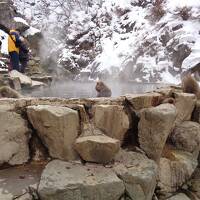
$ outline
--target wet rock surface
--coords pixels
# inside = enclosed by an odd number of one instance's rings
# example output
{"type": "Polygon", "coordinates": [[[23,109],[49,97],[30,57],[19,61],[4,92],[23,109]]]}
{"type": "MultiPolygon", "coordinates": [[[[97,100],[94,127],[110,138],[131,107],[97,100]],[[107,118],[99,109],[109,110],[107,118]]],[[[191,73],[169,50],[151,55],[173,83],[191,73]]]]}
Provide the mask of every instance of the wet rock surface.
{"type": "Polygon", "coordinates": [[[26,198],[28,198],[32,199],[32,195],[29,194],[30,190],[29,189],[34,187],[36,191],[39,183],[41,174],[45,166],[45,162],[40,164],[36,163],[36,164],[33,163],[31,164],[5,169],[1,169],[0,172],[0,199],[3,200],[12,200],[16,198],[17,199],[24,200],[22,199],[30,200],[26,198]]]}

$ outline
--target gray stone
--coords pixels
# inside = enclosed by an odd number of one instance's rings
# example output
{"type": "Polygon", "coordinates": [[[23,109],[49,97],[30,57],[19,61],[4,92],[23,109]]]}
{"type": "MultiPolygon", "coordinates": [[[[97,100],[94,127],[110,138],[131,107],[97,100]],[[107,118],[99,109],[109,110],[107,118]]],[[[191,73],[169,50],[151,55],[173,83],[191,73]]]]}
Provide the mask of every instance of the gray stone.
{"type": "Polygon", "coordinates": [[[32,82],[31,78],[30,78],[27,76],[15,70],[12,70],[9,74],[11,78],[19,78],[22,85],[29,86],[33,85],[32,84],[32,82]]]}
{"type": "Polygon", "coordinates": [[[159,179],[158,186],[160,189],[160,193],[164,195],[170,194],[176,192],[178,188],[179,188],[191,178],[191,176],[196,168],[198,163],[196,159],[194,158],[193,157],[191,153],[186,152],[178,150],[170,150],[165,159],[164,157],[160,159],[159,170],[159,179]]]}
{"type": "Polygon", "coordinates": [[[9,79],[9,83],[11,87],[12,88],[16,90],[21,90],[21,83],[19,78],[17,77],[13,78],[11,78],[9,79]]]}
{"type": "Polygon", "coordinates": [[[109,137],[105,135],[98,135],[94,136],[87,136],[78,138],[75,143],[75,148],[83,160],[92,162],[101,163],[107,163],[113,159],[115,155],[119,150],[120,148],[120,144],[119,140],[114,139],[109,137]]]}
{"type": "Polygon", "coordinates": [[[134,94],[126,95],[127,102],[128,101],[129,101],[135,110],[139,110],[144,108],[148,108],[158,104],[159,101],[162,95],[156,92],[151,92],[153,93],[138,94],[134,94]]]}
{"type": "Polygon", "coordinates": [[[127,194],[132,198],[130,199],[147,200],[151,200],[156,186],[156,180],[158,169],[157,165],[154,161],[149,159],[144,155],[143,154],[129,151],[129,152],[122,150],[117,155],[115,159],[116,163],[114,169],[117,174],[124,182],[127,194]]]}
{"type": "Polygon", "coordinates": [[[198,158],[198,156],[200,148],[200,124],[195,122],[189,121],[184,121],[184,122],[176,126],[174,130],[173,131],[171,138],[173,142],[173,143],[177,148],[178,149],[188,151],[188,152],[195,153],[198,158]]]}
{"type": "Polygon", "coordinates": [[[164,146],[168,136],[172,130],[174,126],[174,122],[176,117],[176,108],[171,104],[162,104],[156,107],[143,109],[140,113],[140,119],[138,127],[138,132],[140,147],[145,151],[149,158],[150,158],[156,161],[159,161],[164,146]]]}
{"type": "Polygon", "coordinates": [[[32,83],[31,87],[33,88],[37,88],[47,86],[45,83],[38,81],[33,81],[32,79],[32,83]]]}
{"type": "Polygon", "coordinates": [[[123,106],[115,105],[98,105],[94,107],[94,120],[96,127],[103,131],[104,133],[110,137],[123,141],[125,133],[126,133],[129,128],[129,120],[128,116],[125,112],[123,106]]]}
{"type": "Polygon", "coordinates": [[[36,106],[31,106],[27,108],[28,117],[31,123],[36,130],[39,136],[48,149],[50,154],[53,158],[57,158],[65,160],[72,160],[76,159],[77,155],[73,147],[75,140],[78,135],[79,125],[79,119],[78,112],[69,108],[60,106],[42,105],[36,106]]]}
{"type": "Polygon", "coordinates": [[[194,94],[184,93],[174,93],[175,99],[175,106],[177,110],[177,117],[175,123],[177,125],[183,122],[184,121],[189,121],[191,120],[191,116],[195,106],[197,100],[195,95],[194,94]]]}
{"type": "Polygon", "coordinates": [[[0,164],[7,163],[11,164],[12,165],[22,164],[28,161],[29,157],[29,146],[28,146],[30,134],[30,130],[29,130],[27,125],[27,121],[23,119],[20,115],[12,111],[12,106],[7,106],[1,105],[0,108],[0,122],[1,126],[0,133],[0,164]]]}
{"type": "Polygon", "coordinates": [[[124,192],[124,184],[116,175],[111,169],[105,168],[103,166],[95,165],[87,165],[85,166],[78,164],[54,160],[48,164],[43,172],[39,186],[38,190],[40,198],[43,200],[65,200],[63,199],[72,200],[116,200],[120,198],[124,192]]]}

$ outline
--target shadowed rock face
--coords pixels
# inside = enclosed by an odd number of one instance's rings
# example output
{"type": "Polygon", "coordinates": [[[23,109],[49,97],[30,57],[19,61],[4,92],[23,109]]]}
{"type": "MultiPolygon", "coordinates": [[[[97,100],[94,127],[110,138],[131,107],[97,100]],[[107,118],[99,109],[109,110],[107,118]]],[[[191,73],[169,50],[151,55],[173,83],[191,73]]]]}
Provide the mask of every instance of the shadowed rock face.
{"type": "Polygon", "coordinates": [[[11,0],[4,0],[0,2],[0,24],[2,24],[8,28],[9,29],[14,29],[12,28],[18,29],[22,32],[26,31],[29,27],[29,25],[24,23],[23,22],[18,20],[18,21],[13,18],[18,17],[22,17],[22,15],[21,14],[17,12],[17,10],[13,5],[13,1],[11,0]]]}
{"type": "Polygon", "coordinates": [[[0,4],[0,24],[2,24],[9,28],[13,28],[12,27],[14,23],[14,19],[12,18],[16,17],[16,11],[15,11],[11,0],[3,0],[5,1],[1,1],[0,4]]]}

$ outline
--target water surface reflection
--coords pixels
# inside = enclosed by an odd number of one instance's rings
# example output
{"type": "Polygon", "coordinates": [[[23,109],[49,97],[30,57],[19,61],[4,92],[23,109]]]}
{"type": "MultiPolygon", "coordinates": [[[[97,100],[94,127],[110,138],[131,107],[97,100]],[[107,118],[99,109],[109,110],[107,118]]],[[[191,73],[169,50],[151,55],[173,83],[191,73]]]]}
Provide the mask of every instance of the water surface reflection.
{"type": "MultiPolygon", "coordinates": [[[[72,81],[68,82],[61,82],[63,83],[58,82],[53,84],[49,87],[42,88],[29,92],[31,91],[25,91],[25,95],[36,97],[53,97],[74,98],[81,98],[96,97],[96,93],[95,88],[96,82],[79,82],[72,81]]],[[[166,84],[150,83],[142,83],[122,82],[106,82],[107,85],[111,88],[112,92],[112,97],[116,97],[122,95],[128,94],[143,93],[150,91],[152,91],[158,88],[166,86],[166,84]]]]}

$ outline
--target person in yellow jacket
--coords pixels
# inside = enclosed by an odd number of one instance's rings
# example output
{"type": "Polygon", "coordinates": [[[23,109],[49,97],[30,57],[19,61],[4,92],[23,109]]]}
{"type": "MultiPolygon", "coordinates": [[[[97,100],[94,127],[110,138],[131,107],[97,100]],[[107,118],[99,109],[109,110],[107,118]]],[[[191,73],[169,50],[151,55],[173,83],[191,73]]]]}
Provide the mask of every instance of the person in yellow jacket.
{"type": "Polygon", "coordinates": [[[15,70],[20,71],[19,66],[19,49],[21,41],[20,40],[20,36],[18,31],[16,30],[10,30],[8,40],[8,50],[10,58],[11,68],[13,70],[15,70]]]}

